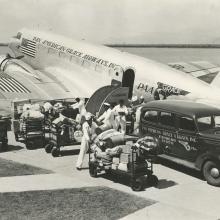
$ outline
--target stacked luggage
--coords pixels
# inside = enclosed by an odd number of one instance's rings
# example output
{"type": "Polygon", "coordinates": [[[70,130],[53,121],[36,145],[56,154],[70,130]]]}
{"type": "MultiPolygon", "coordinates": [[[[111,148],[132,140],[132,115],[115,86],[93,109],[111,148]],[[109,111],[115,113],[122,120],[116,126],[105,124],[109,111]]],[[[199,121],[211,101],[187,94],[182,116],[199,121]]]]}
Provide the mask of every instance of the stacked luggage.
{"type": "Polygon", "coordinates": [[[130,182],[131,189],[135,191],[139,191],[143,189],[146,184],[151,186],[157,184],[158,179],[153,173],[153,159],[160,153],[159,149],[159,145],[156,139],[150,137],[146,137],[138,140],[138,137],[126,136],[112,129],[98,136],[96,142],[91,146],[91,150],[95,153],[94,154],[90,153],[89,160],[89,172],[92,177],[97,177],[97,175],[103,171],[107,173],[115,174],[119,176],[127,176],[130,182]]]}

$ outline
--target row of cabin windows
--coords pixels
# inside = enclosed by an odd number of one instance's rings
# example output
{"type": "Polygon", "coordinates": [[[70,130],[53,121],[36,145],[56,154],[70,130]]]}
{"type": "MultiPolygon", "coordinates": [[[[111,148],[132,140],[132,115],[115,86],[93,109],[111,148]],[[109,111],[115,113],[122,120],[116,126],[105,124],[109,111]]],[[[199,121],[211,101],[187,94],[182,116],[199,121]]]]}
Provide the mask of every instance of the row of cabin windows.
{"type": "MultiPolygon", "coordinates": [[[[151,122],[156,123],[160,122],[160,124],[171,127],[174,127],[175,129],[175,118],[176,118],[174,114],[173,113],[165,112],[160,112],[160,114],[159,115],[157,111],[146,111],[144,114],[144,120],[148,122],[151,122]]],[[[196,129],[195,123],[193,119],[188,117],[182,116],[178,116],[179,120],[179,128],[185,130],[191,131],[195,131],[196,129]]]]}

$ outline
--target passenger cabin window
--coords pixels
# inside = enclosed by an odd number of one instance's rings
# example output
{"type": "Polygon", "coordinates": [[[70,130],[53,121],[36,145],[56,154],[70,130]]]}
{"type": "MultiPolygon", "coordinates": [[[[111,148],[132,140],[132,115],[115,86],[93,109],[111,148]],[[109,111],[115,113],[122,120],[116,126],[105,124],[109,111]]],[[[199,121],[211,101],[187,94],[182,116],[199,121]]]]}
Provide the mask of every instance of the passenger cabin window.
{"type": "Polygon", "coordinates": [[[196,128],[194,120],[191,118],[183,116],[180,116],[179,119],[179,129],[190,131],[194,131],[192,132],[196,131],[196,128]]]}
{"type": "Polygon", "coordinates": [[[146,111],[143,116],[144,116],[144,120],[148,122],[152,122],[156,123],[158,120],[158,116],[157,118],[158,114],[157,111],[146,111]]]}
{"type": "Polygon", "coordinates": [[[160,123],[167,126],[175,127],[175,123],[174,116],[172,113],[166,112],[161,112],[160,117],[160,123]]]}

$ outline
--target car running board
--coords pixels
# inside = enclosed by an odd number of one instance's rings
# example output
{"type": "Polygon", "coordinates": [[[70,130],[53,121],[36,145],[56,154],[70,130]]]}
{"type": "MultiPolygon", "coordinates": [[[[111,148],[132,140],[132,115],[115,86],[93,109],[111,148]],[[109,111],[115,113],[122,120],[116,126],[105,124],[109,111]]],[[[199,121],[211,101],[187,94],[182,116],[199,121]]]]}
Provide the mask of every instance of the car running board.
{"type": "Polygon", "coordinates": [[[185,166],[189,168],[195,169],[199,171],[199,170],[195,165],[195,163],[184,160],[185,159],[175,158],[175,157],[163,154],[159,155],[158,154],[158,158],[160,158],[171,161],[178,164],[185,166]]]}

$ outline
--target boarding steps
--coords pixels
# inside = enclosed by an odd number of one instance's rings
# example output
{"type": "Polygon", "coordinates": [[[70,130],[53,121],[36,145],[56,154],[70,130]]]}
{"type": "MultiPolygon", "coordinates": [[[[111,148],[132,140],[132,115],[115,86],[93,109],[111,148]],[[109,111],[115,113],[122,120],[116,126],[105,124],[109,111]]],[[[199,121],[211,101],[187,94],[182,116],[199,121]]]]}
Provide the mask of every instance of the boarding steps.
{"type": "Polygon", "coordinates": [[[91,113],[97,116],[100,116],[103,112],[104,111],[103,104],[106,102],[114,104],[118,104],[119,100],[123,99],[126,105],[128,102],[128,96],[129,88],[127,87],[118,87],[110,85],[111,86],[105,86],[95,91],[88,101],[86,105],[86,110],[91,113]]]}

